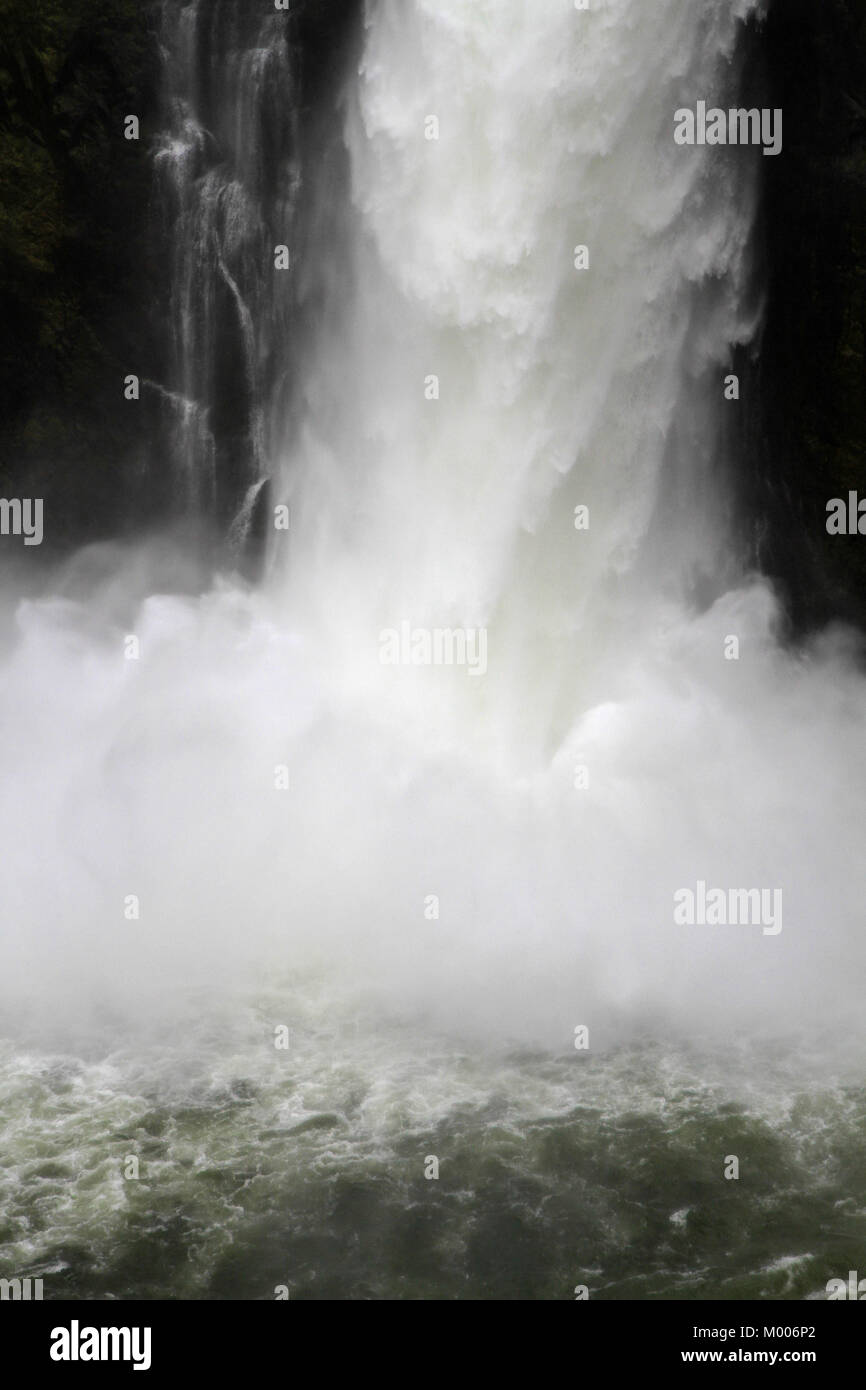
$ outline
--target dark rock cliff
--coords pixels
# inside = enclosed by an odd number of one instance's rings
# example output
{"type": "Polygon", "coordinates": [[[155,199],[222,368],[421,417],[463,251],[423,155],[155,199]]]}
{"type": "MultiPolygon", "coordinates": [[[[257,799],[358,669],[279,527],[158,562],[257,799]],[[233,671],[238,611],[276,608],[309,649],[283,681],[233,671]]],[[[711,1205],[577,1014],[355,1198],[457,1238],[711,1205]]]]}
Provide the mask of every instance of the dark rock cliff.
{"type": "Polygon", "coordinates": [[[866,536],[828,536],[826,502],[856,489],[866,498],[866,0],[775,0],[761,37],[769,103],[784,110],[784,150],[781,157],[766,159],[763,227],[768,296],[767,315],[755,381],[758,398],[752,501],[757,522],[757,554],[762,567],[782,584],[796,628],[804,629],[835,615],[866,623],[866,536]]]}

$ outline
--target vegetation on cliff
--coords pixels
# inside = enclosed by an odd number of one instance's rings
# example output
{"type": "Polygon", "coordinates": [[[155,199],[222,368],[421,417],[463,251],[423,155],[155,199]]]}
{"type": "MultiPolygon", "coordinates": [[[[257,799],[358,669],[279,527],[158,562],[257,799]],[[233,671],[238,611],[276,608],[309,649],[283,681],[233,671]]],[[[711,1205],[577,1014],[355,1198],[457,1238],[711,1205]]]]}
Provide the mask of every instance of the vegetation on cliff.
{"type": "Polygon", "coordinates": [[[129,417],[123,415],[122,380],[129,363],[140,364],[146,331],[149,265],[146,238],[150,176],[144,132],[152,106],[155,54],[148,7],[137,0],[0,0],[0,486],[52,497],[52,538],[109,529],[118,516],[120,459],[129,457],[129,417]],[[124,139],[124,117],[132,112],[141,118],[143,137],[138,142],[124,139]]]}

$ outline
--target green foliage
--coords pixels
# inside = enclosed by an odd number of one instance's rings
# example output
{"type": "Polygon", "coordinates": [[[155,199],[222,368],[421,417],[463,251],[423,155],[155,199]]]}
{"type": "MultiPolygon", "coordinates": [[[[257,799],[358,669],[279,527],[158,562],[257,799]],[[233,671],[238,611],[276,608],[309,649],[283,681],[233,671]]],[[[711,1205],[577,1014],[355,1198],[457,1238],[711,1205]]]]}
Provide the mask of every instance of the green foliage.
{"type": "Polygon", "coordinates": [[[92,466],[110,489],[108,454],[121,444],[122,422],[113,403],[117,377],[137,353],[132,333],[147,299],[147,256],[144,238],[149,192],[146,127],[154,83],[154,45],[148,7],[133,0],[0,0],[0,477],[35,469],[47,490],[68,476],[70,466],[92,466]],[[123,117],[131,112],[142,118],[142,141],[130,143],[123,138],[123,117]]]}

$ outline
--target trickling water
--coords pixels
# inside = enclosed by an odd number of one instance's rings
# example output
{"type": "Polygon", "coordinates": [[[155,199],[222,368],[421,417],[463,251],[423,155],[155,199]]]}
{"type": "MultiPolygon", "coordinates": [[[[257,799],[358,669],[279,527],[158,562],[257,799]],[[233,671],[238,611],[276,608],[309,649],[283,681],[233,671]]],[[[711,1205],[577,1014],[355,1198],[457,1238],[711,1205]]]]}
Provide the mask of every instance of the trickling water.
{"type": "Polygon", "coordinates": [[[177,401],[173,445],[180,504],[227,525],[247,491],[268,471],[267,408],[276,396],[290,331],[291,278],[274,274],[274,247],[291,242],[297,181],[296,86],[285,14],[233,0],[164,0],[160,35],[165,71],[165,127],[155,153],[160,213],[173,250],[169,312],[171,345],[168,385],[177,401]]]}
{"type": "MultiPolygon", "coordinates": [[[[361,60],[342,109],[349,184],[324,167],[303,217],[321,274],[303,270],[298,296],[322,301],[290,418],[278,384],[287,306],[270,302],[271,246],[291,182],[262,172],[246,83],[257,64],[282,72],[282,41],[252,40],[235,5],[166,7],[177,141],[161,155],[182,211],[176,270],[177,394],[223,449],[214,416],[226,332],[249,397],[238,418],[253,441],[255,396],[292,529],[273,536],[269,582],[256,592],[224,580],[195,600],[181,560],[167,551],[78,556],[51,600],[24,602],[5,620],[0,712],[19,735],[0,750],[7,921],[0,1000],[6,1017],[3,1272],[46,1274],[46,1294],[272,1297],[277,1282],[301,1297],[566,1297],[584,1280],[597,1296],[806,1297],[847,1267],[864,1226],[862,1049],[864,692],[852,637],[830,632],[800,654],[777,646],[775,597],[744,569],[725,484],[721,382],[733,343],[749,341],[755,162],[748,151],[676,148],[673,109],[736,94],[746,0],[615,0],[586,12],[530,0],[383,0],[368,7],[361,60]],[[696,882],[783,890],[784,930],[676,924],[672,895],[696,882]],[[485,628],[487,669],[382,664],[381,631],[485,628]],[[724,1154],[749,1153],[752,1178],[719,1194],[724,1154]],[[130,1151],[142,1158],[140,1185],[118,1176],[130,1151]],[[589,247],[590,270],[574,269],[574,246],[589,247]],[[442,1163],[438,1182],[423,1180],[429,1154],[442,1163]],[[573,1048],[578,1026],[590,1028],[589,1053],[573,1048]],[[589,507],[590,529],[574,529],[576,506],[589,507]]],[[[249,466],[233,510],[244,528],[263,469],[249,466]]],[[[208,479],[208,451],[190,426],[189,478],[208,479]]]]}

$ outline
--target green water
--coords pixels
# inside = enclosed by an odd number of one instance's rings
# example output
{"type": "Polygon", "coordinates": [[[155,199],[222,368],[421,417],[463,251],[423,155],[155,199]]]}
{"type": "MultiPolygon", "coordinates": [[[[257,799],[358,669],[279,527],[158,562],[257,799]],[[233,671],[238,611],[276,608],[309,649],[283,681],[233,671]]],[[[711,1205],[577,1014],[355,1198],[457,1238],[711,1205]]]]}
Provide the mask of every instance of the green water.
{"type": "Polygon", "coordinates": [[[853,1067],[842,1081],[793,1057],[790,1045],[687,1047],[642,1041],[596,1054],[467,1047],[399,1025],[319,1022],[293,1031],[288,1052],[274,1048],[268,1010],[257,1006],[227,1028],[208,1022],[130,1045],[89,1043],[79,1058],[7,1044],[0,1055],[0,1275],[43,1277],[45,1299],[272,1299],[283,1284],[293,1299],[571,1299],[581,1283],[597,1299],[822,1299],[827,1279],[866,1268],[866,1087],[853,1067]],[[739,1179],[723,1176],[729,1154],[739,1159],[739,1179]]]}

